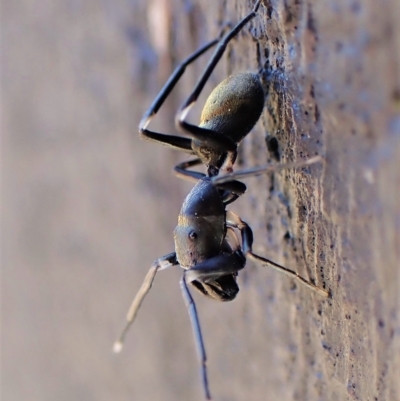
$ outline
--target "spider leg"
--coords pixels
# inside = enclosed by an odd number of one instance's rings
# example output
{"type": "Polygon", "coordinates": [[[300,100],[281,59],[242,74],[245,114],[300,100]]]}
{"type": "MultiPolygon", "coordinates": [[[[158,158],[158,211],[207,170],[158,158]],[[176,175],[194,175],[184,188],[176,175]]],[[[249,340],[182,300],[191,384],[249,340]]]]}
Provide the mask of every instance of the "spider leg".
{"type": "Polygon", "coordinates": [[[191,294],[188,288],[184,271],[184,273],[180,281],[181,290],[188,310],[192,326],[198,357],[200,361],[201,365],[201,374],[203,386],[205,394],[207,400],[211,400],[211,396],[208,383],[207,370],[206,364],[207,360],[203,337],[201,332],[201,328],[195,303],[191,294]]]}
{"type": "MultiPolygon", "coordinates": [[[[246,185],[242,182],[233,180],[219,184],[219,183],[216,184],[217,188],[221,190],[225,191],[222,195],[222,200],[225,206],[233,202],[246,191],[246,185]]],[[[189,168],[199,164],[202,164],[201,159],[196,158],[196,159],[180,163],[174,167],[175,173],[177,177],[183,179],[194,182],[198,182],[198,181],[206,176],[206,174],[199,172],[191,170],[186,170],[189,168]]]]}
{"type": "Polygon", "coordinates": [[[246,260],[241,251],[236,251],[229,254],[221,254],[206,260],[186,270],[185,273],[186,281],[190,283],[196,280],[197,281],[208,283],[224,275],[236,273],[245,267],[246,260]]]}
{"type": "Polygon", "coordinates": [[[158,133],[147,130],[147,127],[153,117],[158,111],[185,71],[186,67],[208,50],[218,43],[218,39],[215,39],[200,48],[181,63],[174,71],[149,108],[144,115],[139,125],[139,132],[145,139],[165,145],[173,148],[182,150],[189,153],[193,153],[191,149],[191,140],[187,138],[176,136],[158,133]]]}
{"type": "Polygon", "coordinates": [[[130,307],[126,318],[127,322],[118,340],[114,344],[113,348],[114,352],[121,352],[125,338],[128,331],[135,319],[138,311],[145,297],[149,291],[151,287],[154,280],[155,276],[158,271],[178,264],[175,251],[162,257],[158,259],[153,263],[133,301],[130,307]]]}
{"type": "Polygon", "coordinates": [[[176,122],[179,128],[184,132],[188,134],[193,138],[202,142],[204,146],[208,146],[222,152],[228,152],[225,164],[229,171],[232,167],[236,158],[236,144],[229,138],[213,130],[200,127],[187,123],[185,119],[190,109],[197,100],[199,96],[215,67],[224,53],[228,44],[240,31],[247,23],[257,15],[257,11],[262,1],[258,0],[254,6],[252,12],[245,17],[219,41],[217,46],[203,73],[196,84],[192,92],[180,108],[176,118],[176,122]]]}
{"type": "Polygon", "coordinates": [[[191,181],[197,182],[200,179],[206,176],[205,174],[200,172],[189,170],[187,169],[201,164],[203,164],[202,163],[201,159],[197,158],[192,160],[191,160],[180,163],[174,167],[175,175],[179,178],[185,179],[191,181]]]}
{"type": "MultiPolygon", "coordinates": [[[[234,201],[246,191],[246,185],[239,181],[233,180],[229,180],[231,181],[216,184],[217,188],[226,192],[222,196],[223,204],[228,205],[234,201]]],[[[183,162],[175,166],[174,168],[176,176],[180,178],[185,179],[189,181],[196,182],[206,176],[206,174],[187,169],[197,165],[202,164],[201,159],[197,158],[192,160],[183,162]]]]}
{"type": "Polygon", "coordinates": [[[247,188],[245,184],[239,181],[233,180],[231,181],[225,182],[220,184],[216,184],[216,187],[221,190],[225,191],[222,196],[222,200],[225,206],[235,201],[243,194],[244,194],[247,188]]]}
{"type": "Polygon", "coordinates": [[[237,35],[240,31],[249,21],[255,17],[261,2],[262,1],[258,0],[253,8],[252,12],[245,17],[230,31],[218,42],[218,45],[211,58],[203,73],[199,79],[193,91],[186,100],[182,106],[178,115],[178,120],[179,122],[183,121],[187,114],[189,109],[195,102],[198,98],[201,92],[209,78],[215,67],[221,58],[228,44],[233,37],[237,35]]]}
{"type": "Polygon", "coordinates": [[[258,176],[266,173],[275,172],[286,169],[304,167],[315,163],[322,162],[324,159],[320,156],[314,156],[307,160],[303,160],[295,162],[291,162],[283,164],[273,164],[260,167],[249,168],[222,175],[212,177],[212,181],[218,188],[223,184],[228,183],[234,179],[241,179],[254,176],[258,176]]]}
{"type": "Polygon", "coordinates": [[[314,284],[300,276],[297,272],[282,266],[270,260],[257,255],[252,252],[253,234],[251,229],[246,222],[243,221],[239,216],[232,212],[228,211],[226,216],[227,224],[232,227],[238,228],[240,230],[242,238],[242,250],[245,256],[262,264],[262,265],[270,267],[287,275],[299,281],[306,286],[311,289],[317,292],[322,296],[328,298],[330,297],[330,292],[324,289],[318,287],[314,284]]]}
{"type": "Polygon", "coordinates": [[[201,373],[202,381],[205,393],[206,399],[211,399],[207,375],[207,368],[206,364],[207,360],[205,348],[199,319],[195,303],[188,288],[187,284],[196,280],[207,283],[219,278],[224,275],[235,273],[240,270],[245,266],[246,261],[241,252],[238,251],[228,255],[224,254],[207,260],[187,270],[185,270],[180,282],[182,292],[189,314],[192,326],[198,356],[201,366],[201,373]]]}

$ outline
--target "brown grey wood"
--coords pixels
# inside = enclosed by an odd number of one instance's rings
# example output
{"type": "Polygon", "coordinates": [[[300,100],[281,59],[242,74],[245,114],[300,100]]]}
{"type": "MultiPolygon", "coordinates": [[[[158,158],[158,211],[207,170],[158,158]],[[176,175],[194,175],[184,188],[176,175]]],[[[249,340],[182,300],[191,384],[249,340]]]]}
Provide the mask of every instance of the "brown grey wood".
{"type": "MultiPolygon", "coordinates": [[[[112,345],[125,316],[127,306],[152,261],[173,249],[172,231],[183,199],[193,185],[176,179],[170,171],[175,164],[186,160],[184,155],[139,140],[137,126],[142,115],[175,66],[201,44],[217,36],[224,21],[235,21],[250,11],[251,2],[180,2],[176,0],[119,2],[31,2],[6,0],[2,5],[2,147],[1,151],[2,257],[2,396],[6,401],[133,400],[202,400],[202,392],[189,321],[179,290],[179,270],[160,271],[121,355],[112,354],[112,345]]],[[[227,55],[205,88],[203,102],[213,86],[232,72],[259,70],[269,59],[273,77],[262,120],[241,144],[238,167],[263,165],[273,158],[266,145],[266,134],[272,152],[276,137],[282,162],[323,154],[328,162],[312,175],[289,170],[278,173],[271,180],[265,177],[247,180],[248,191],[233,207],[254,229],[254,251],[286,266],[296,266],[300,275],[324,280],[333,293],[330,304],[278,273],[250,265],[239,276],[241,289],[235,301],[227,305],[196,297],[206,348],[213,395],[216,400],[324,400],[400,400],[399,268],[400,108],[400,12],[397,0],[314,1],[276,0],[260,7],[260,16],[230,44],[227,55]]],[[[154,128],[173,133],[173,116],[195,83],[203,66],[200,59],[188,72],[154,121],[154,128]]],[[[189,116],[196,122],[196,110],[189,116]]]]}

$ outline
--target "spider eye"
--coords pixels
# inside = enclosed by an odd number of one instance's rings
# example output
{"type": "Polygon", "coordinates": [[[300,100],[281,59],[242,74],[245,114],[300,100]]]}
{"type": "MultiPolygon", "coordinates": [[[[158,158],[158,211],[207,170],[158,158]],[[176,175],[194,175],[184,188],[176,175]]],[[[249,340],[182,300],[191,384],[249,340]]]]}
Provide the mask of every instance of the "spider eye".
{"type": "Polygon", "coordinates": [[[198,236],[196,232],[195,231],[191,231],[188,235],[191,240],[193,240],[197,239],[198,236]]]}

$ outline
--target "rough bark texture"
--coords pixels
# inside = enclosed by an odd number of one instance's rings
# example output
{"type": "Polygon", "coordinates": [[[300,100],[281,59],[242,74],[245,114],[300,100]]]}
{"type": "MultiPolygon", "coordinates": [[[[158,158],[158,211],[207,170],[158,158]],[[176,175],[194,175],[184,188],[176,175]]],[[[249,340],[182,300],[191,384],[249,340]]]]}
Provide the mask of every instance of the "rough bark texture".
{"type": "MultiPolygon", "coordinates": [[[[185,156],[139,139],[136,133],[139,119],[177,62],[217,34],[225,22],[235,23],[253,7],[248,1],[216,2],[162,0],[122,2],[70,1],[32,3],[25,0],[3,4],[2,138],[2,266],[2,395],[5,400],[202,400],[202,392],[190,325],[178,286],[179,270],[161,271],[120,356],[111,354],[111,345],[122,327],[125,311],[153,259],[173,250],[172,233],[182,200],[192,186],[173,177],[171,167],[185,156]]],[[[257,16],[231,44],[205,92],[231,72],[262,70],[269,98],[261,121],[241,145],[238,165],[252,166],[324,155],[325,164],[248,180],[248,193],[231,206],[254,228],[256,252],[291,268],[332,291],[332,300],[325,300],[278,273],[249,263],[240,276],[241,291],[235,302],[222,304],[196,296],[208,353],[211,390],[215,400],[349,400],[394,401],[400,399],[400,320],[399,316],[400,202],[400,7],[398,1],[273,0],[262,5],[257,16]]],[[[151,127],[173,133],[173,113],[195,82],[207,57],[192,66],[151,127]]],[[[190,116],[196,120],[200,106],[190,116]]]]}

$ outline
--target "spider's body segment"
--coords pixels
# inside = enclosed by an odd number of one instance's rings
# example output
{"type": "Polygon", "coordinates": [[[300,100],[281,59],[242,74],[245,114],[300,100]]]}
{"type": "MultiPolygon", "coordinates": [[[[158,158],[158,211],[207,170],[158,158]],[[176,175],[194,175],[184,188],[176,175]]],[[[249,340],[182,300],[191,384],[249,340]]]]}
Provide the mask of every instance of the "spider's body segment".
{"type": "MultiPolygon", "coordinates": [[[[175,252],[179,265],[186,270],[194,269],[201,264],[205,265],[211,261],[215,263],[216,259],[232,253],[232,246],[227,239],[226,213],[223,194],[211,181],[208,177],[202,177],[185,199],[178,218],[178,224],[174,231],[175,252]]],[[[192,285],[202,293],[218,300],[225,301],[233,300],[240,290],[236,282],[237,270],[233,273],[225,274],[218,272],[214,279],[190,281],[192,285]]],[[[244,266],[245,262],[244,256],[239,253],[230,259],[230,263],[235,265],[238,271],[244,266]]]]}
{"type": "Polygon", "coordinates": [[[225,234],[225,208],[217,189],[208,180],[200,180],[188,195],[183,204],[178,219],[178,224],[174,231],[175,249],[179,263],[184,268],[189,268],[215,256],[220,252],[221,247],[225,234]]]}
{"type": "Polygon", "coordinates": [[[207,129],[218,132],[230,138],[233,142],[238,143],[250,132],[259,119],[264,107],[264,92],[257,74],[247,72],[232,75],[220,83],[211,93],[206,102],[201,115],[200,126],[207,129]]]}
{"type": "MultiPolygon", "coordinates": [[[[211,93],[206,102],[202,112],[199,127],[207,129],[210,133],[215,132],[236,144],[240,143],[245,136],[250,132],[259,119],[264,107],[264,92],[257,74],[246,72],[233,75],[227,78],[218,85],[211,93]]],[[[226,154],[227,149],[206,146],[204,141],[193,138],[191,144],[193,152],[207,168],[211,166],[220,168],[226,154]]]]}

